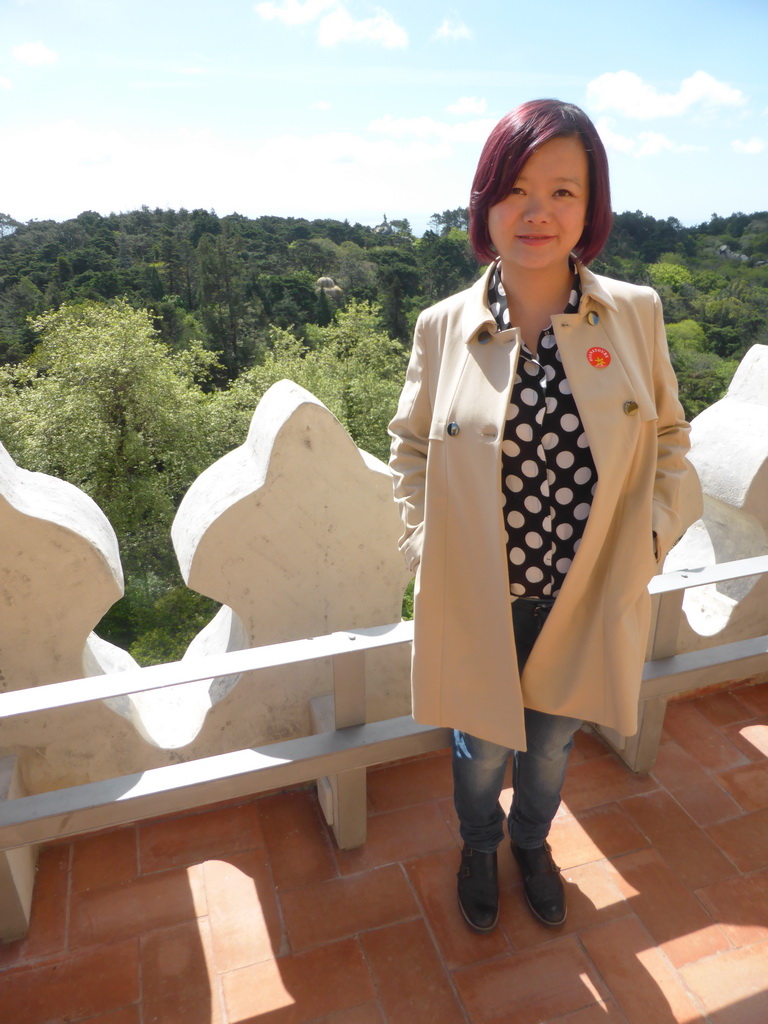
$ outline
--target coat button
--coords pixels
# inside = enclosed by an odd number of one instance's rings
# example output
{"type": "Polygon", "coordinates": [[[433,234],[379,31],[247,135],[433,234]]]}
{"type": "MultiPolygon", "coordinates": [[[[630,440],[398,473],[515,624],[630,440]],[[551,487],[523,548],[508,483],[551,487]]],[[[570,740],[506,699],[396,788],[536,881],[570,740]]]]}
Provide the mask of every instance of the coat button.
{"type": "Polygon", "coordinates": [[[599,318],[598,314],[593,311],[589,313],[587,318],[589,323],[593,326],[597,325],[599,322],[599,318]]]}
{"type": "Polygon", "coordinates": [[[478,335],[478,342],[483,345],[488,343],[491,340],[492,336],[490,332],[486,330],[482,332],[478,335]]]}
{"type": "Polygon", "coordinates": [[[637,402],[633,401],[626,401],[623,406],[624,413],[627,415],[632,415],[636,414],[638,410],[638,406],[637,402]]]}
{"type": "Polygon", "coordinates": [[[459,432],[459,425],[455,422],[450,422],[447,427],[447,432],[449,436],[456,436],[459,432]]]}

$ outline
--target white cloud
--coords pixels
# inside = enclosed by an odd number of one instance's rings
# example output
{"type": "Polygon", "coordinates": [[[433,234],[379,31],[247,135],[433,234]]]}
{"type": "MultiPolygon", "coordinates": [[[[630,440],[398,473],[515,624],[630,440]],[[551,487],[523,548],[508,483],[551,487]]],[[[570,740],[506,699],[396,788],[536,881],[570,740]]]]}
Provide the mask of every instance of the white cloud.
{"type": "Polygon", "coordinates": [[[765,140],[755,136],[746,141],[738,140],[732,140],[731,145],[732,149],[738,152],[746,154],[757,154],[765,151],[767,147],[765,140]]]}
{"type": "Polygon", "coordinates": [[[624,153],[629,153],[634,149],[636,144],[635,140],[619,134],[612,130],[613,120],[608,118],[599,118],[596,123],[596,127],[606,149],[624,153]]]}
{"type": "Polygon", "coordinates": [[[638,134],[640,145],[635,155],[639,157],[658,154],[665,151],[677,153],[696,152],[708,152],[708,147],[704,145],[697,145],[682,143],[678,143],[659,133],[646,131],[638,134]]]}
{"type": "Polygon", "coordinates": [[[694,151],[707,151],[707,147],[677,143],[661,133],[646,131],[640,132],[636,138],[632,138],[613,131],[614,119],[606,118],[600,118],[596,123],[596,127],[601,138],[607,149],[637,157],[654,156],[664,152],[674,152],[678,153],[694,151]]]}
{"type": "Polygon", "coordinates": [[[397,137],[412,136],[423,138],[431,136],[442,136],[448,129],[448,125],[426,116],[411,118],[396,118],[389,114],[387,114],[371,122],[368,127],[371,132],[397,137]]]}
{"type": "Polygon", "coordinates": [[[485,113],[487,108],[487,100],[474,97],[461,97],[457,101],[446,108],[447,112],[458,116],[471,115],[481,115],[485,113]]]}
{"type": "Polygon", "coordinates": [[[0,76],[0,88],[5,89],[12,89],[13,87],[11,80],[3,76],[0,76]]]}
{"type": "Polygon", "coordinates": [[[340,42],[372,42],[379,43],[386,48],[400,48],[408,45],[408,35],[394,20],[388,12],[381,11],[373,17],[355,21],[344,7],[340,6],[335,10],[321,19],[318,32],[318,42],[324,46],[333,46],[340,42]]]}
{"type": "Polygon", "coordinates": [[[306,0],[302,3],[297,0],[283,0],[282,5],[272,2],[259,3],[255,7],[256,12],[266,20],[279,20],[288,25],[300,25],[314,20],[324,12],[338,6],[338,0],[306,0]]]}
{"type": "Polygon", "coordinates": [[[655,87],[646,83],[635,73],[624,70],[614,73],[606,73],[588,83],[587,91],[590,102],[599,111],[614,110],[632,118],[645,119],[660,117],[681,116],[697,105],[709,108],[727,106],[742,106],[747,102],[742,92],[702,71],[698,71],[683,81],[676,93],[658,93],[655,87]]]}
{"type": "Polygon", "coordinates": [[[318,43],[323,46],[333,46],[341,42],[373,42],[388,48],[400,48],[408,45],[408,36],[404,29],[397,24],[390,13],[380,8],[373,17],[356,20],[339,0],[283,0],[281,5],[270,1],[255,5],[256,13],[266,20],[279,20],[290,27],[318,21],[318,43]]]}
{"type": "Polygon", "coordinates": [[[56,54],[41,42],[29,43],[18,45],[12,51],[12,56],[18,62],[30,66],[40,66],[55,63],[58,58],[56,54]]]}
{"type": "Polygon", "coordinates": [[[473,38],[473,32],[464,22],[446,18],[433,35],[432,39],[469,40],[473,38]]]}
{"type": "Polygon", "coordinates": [[[414,137],[425,139],[432,137],[451,143],[481,143],[485,141],[495,123],[492,119],[481,119],[454,124],[450,124],[425,116],[413,118],[396,118],[389,114],[373,121],[368,125],[369,131],[397,138],[414,137]]]}
{"type": "Polygon", "coordinates": [[[310,109],[322,111],[327,111],[331,109],[331,105],[330,102],[323,100],[316,100],[311,104],[310,109]]]}

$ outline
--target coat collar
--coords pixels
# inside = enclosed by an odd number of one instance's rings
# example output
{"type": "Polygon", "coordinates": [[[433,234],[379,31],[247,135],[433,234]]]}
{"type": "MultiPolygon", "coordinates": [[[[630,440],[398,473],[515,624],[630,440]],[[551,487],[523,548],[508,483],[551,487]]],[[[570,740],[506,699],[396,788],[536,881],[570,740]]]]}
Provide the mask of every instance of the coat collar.
{"type": "Polygon", "coordinates": [[[467,343],[477,339],[478,335],[484,330],[488,330],[492,334],[496,334],[498,330],[495,319],[487,303],[489,280],[494,267],[493,262],[486,269],[482,277],[467,290],[465,303],[463,303],[461,316],[462,334],[467,343]]]}
{"type": "Polygon", "coordinates": [[[618,308],[614,299],[605,286],[608,279],[594,274],[583,264],[575,259],[575,264],[580,277],[582,289],[582,301],[579,312],[584,313],[595,304],[603,305],[616,312],[618,308]]]}
{"type": "MultiPolygon", "coordinates": [[[[478,335],[486,330],[493,334],[499,333],[496,323],[487,303],[489,280],[495,264],[489,264],[482,277],[467,290],[462,312],[462,333],[467,343],[477,339],[478,335]]],[[[594,274],[583,264],[574,257],[574,262],[581,281],[582,297],[578,315],[584,315],[596,305],[602,305],[616,311],[617,305],[605,286],[606,279],[594,274]]]]}

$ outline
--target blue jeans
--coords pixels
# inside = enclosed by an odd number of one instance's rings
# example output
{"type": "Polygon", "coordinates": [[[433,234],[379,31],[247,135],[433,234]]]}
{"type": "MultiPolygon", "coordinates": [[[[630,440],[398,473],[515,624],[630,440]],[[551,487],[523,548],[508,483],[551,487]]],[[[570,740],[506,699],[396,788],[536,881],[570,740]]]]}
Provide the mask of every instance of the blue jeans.
{"type": "MultiPolygon", "coordinates": [[[[459,820],[461,837],[472,849],[491,853],[502,842],[504,814],[498,801],[509,757],[513,757],[512,779],[514,794],[507,825],[510,836],[519,848],[534,848],[544,844],[560,802],[560,795],[574,735],[583,722],[579,719],[554,715],[524,708],[527,751],[516,751],[456,730],[453,737],[454,803],[459,820]]],[[[518,664],[521,673],[553,602],[531,602],[518,599],[512,606],[518,664]]]]}

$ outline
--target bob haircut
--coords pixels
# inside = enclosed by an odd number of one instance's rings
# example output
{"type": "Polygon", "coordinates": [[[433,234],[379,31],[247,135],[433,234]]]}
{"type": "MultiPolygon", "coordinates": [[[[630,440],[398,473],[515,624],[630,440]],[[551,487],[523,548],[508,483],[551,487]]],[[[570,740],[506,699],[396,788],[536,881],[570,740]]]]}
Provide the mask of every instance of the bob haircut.
{"type": "Polygon", "coordinates": [[[573,252],[585,264],[590,263],[605,246],[612,224],[608,163],[604,147],[591,120],[579,107],[553,99],[542,99],[524,103],[503,117],[491,132],[483,148],[473,182],[470,200],[469,238],[477,257],[483,262],[491,262],[497,257],[487,227],[489,208],[508,196],[525,163],[538,148],[555,138],[576,136],[582,142],[588,159],[589,179],[589,199],[584,230],[573,252]]]}

